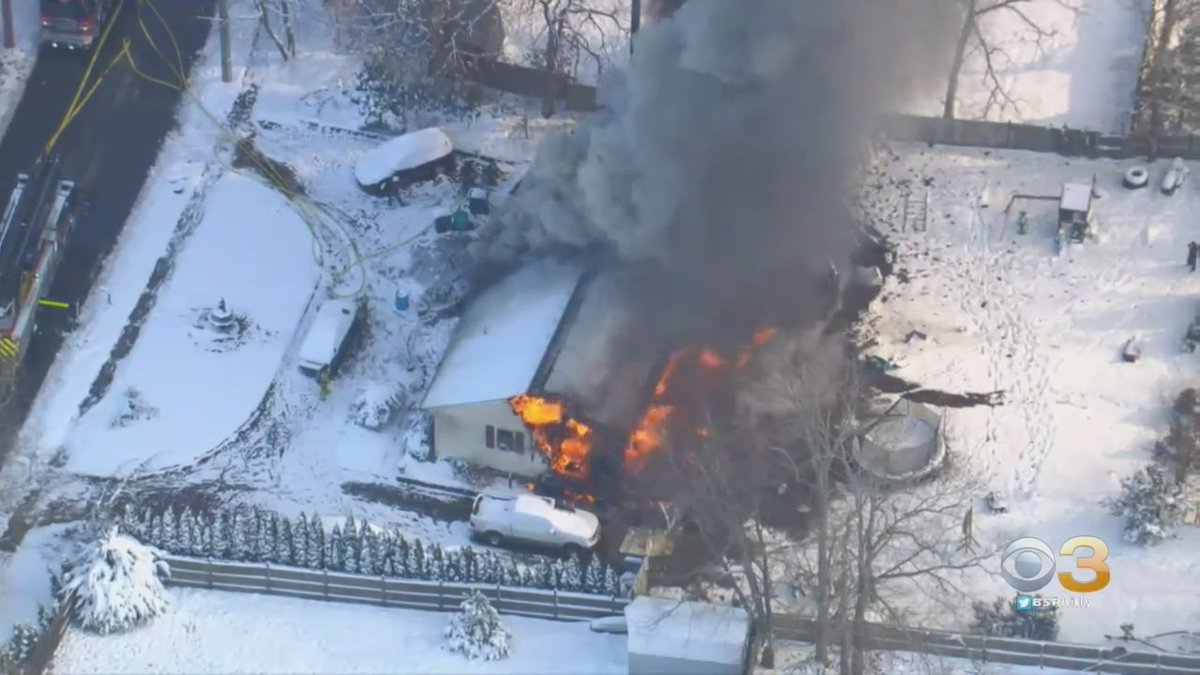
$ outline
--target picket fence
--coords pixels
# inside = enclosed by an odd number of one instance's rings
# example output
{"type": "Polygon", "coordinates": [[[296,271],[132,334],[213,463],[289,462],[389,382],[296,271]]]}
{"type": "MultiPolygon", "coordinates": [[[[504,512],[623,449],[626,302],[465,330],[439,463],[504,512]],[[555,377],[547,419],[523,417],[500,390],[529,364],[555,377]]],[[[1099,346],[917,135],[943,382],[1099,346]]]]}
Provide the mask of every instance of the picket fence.
{"type": "Polygon", "coordinates": [[[168,585],[226,591],[270,594],[290,597],[423,610],[455,611],[467,593],[478,589],[500,613],[505,614],[563,621],[580,621],[622,614],[628,600],[624,598],[581,593],[509,587],[493,585],[400,579],[306,569],[262,563],[243,563],[171,556],[163,558],[170,568],[170,576],[165,580],[168,585]]]}
{"type": "MultiPolygon", "coordinates": [[[[1129,650],[1119,647],[1106,648],[1097,646],[1015,639],[907,628],[868,623],[866,639],[870,649],[889,651],[908,651],[948,658],[963,658],[975,662],[1033,666],[1100,673],[1115,673],[1125,675],[1200,675],[1200,656],[1129,650]]],[[[772,624],[774,638],[782,640],[811,641],[814,636],[815,620],[793,615],[774,615],[772,624]]]]}

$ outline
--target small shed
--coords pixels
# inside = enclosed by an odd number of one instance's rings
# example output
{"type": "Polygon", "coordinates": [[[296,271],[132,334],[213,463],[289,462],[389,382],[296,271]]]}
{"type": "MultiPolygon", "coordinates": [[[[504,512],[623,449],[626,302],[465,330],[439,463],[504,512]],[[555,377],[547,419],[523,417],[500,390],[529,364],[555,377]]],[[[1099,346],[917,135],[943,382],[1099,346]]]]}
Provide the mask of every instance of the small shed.
{"type": "Polygon", "coordinates": [[[742,675],[748,662],[750,642],[750,621],[748,613],[741,608],[642,596],[637,598],[625,608],[628,631],[628,667],[630,675],[742,675]]]}
{"type": "Polygon", "coordinates": [[[1059,207],[1059,236],[1069,234],[1072,239],[1082,241],[1089,232],[1092,224],[1092,211],[1093,189],[1092,185],[1081,183],[1065,183],[1063,187],[1059,207]]]}

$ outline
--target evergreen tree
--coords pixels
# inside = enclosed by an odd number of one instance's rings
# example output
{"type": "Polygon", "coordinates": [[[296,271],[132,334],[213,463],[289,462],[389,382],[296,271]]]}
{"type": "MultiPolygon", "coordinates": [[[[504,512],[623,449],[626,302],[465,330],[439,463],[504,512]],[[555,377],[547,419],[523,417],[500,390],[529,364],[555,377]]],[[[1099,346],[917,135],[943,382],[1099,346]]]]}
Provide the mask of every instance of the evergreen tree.
{"type": "Polygon", "coordinates": [[[394,574],[399,577],[406,578],[413,578],[414,574],[411,562],[411,551],[409,543],[403,535],[396,533],[393,537],[393,565],[395,570],[394,574]]]}
{"type": "Polygon", "coordinates": [[[418,538],[415,542],[411,550],[411,578],[421,580],[427,580],[431,578],[428,571],[428,562],[422,542],[418,538]]]}
{"type": "Polygon", "coordinates": [[[505,658],[509,652],[510,633],[502,624],[499,615],[482,593],[474,590],[460,606],[460,612],[453,617],[445,632],[448,650],[460,653],[472,660],[496,661],[505,658]]]}
{"type": "Polygon", "coordinates": [[[1058,637],[1059,623],[1058,607],[1052,607],[1047,611],[1020,611],[1015,608],[1015,601],[1001,596],[990,604],[978,601],[973,604],[974,619],[971,629],[974,633],[997,637],[1052,641],[1058,637]]]}
{"type": "Polygon", "coordinates": [[[306,514],[302,512],[292,530],[293,552],[294,559],[293,564],[301,567],[305,567],[309,566],[310,556],[309,544],[310,534],[310,528],[306,514]]]}
{"type": "Polygon", "coordinates": [[[552,564],[554,572],[555,584],[554,589],[565,591],[571,591],[576,590],[571,586],[575,579],[577,566],[573,557],[566,559],[555,559],[552,564]]]}
{"type": "Polygon", "coordinates": [[[339,526],[335,525],[331,531],[329,539],[329,551],[327,555],[328,566],[330,570],[342,572],[346,571],[346,547],[342,532],[339,526]]]}
{"type": "Polygon", "coordinates": [[[368,537],[365,545],[370,552],[371,566],[364,565],[364,572],[377,576],[385,574],[386,568],[386,557],[391,548],[387,542],[388,536],[386,532],[377,532],[373,530],[368,530],[368,537]]]}
{"type": "Polygon", "coordinates": [[[604,593],[612,596],[617,597],[622,595],[620,576],[613,567],[607,567],[605,572],[604,583],[604,593]]]}
{"type": "MultiPolygon", "coordinates": [[[[368,541],[360,544],[360,554],[358,566],[358,573],[366,575],[374,575],[375,561],[372,555],[372,547],[368,541]]],[[[374,536],[365,528],[360,533],[360,539],[363,534],[370,539],[374,539],[374,536]]]]}
{"type": "Polygon", "coordinates": [[[231,527],[231,537],[230,558],[235,561],[246,562],[251,560],[251,549],[253,530],[252,515],[244,510],[239,510],[232,514],[231,527]]]}
{"type": "Polygon", "coordinates": [[[480,578],[479,565],[479,557],[475,550],[468,546],[462,550],[462,567],[463,581],[467,583],[478,583],[480,578]]]}
{"type": "Polygon", "coordinates": [[[346,571],[354,573],[359,572],[360,568],[361,551],[360,542],[361,530],[366,529],[359,524],[351,513],[347,519],[342,531],[342,535],[345,542],[345,561],[346,571]]]}
{"type": "Polygon", "coordinates": [[[605,581],[605,576],[606,566],[597,558],[593,555],[585,571],[583,586],[585,592],[596,594],[606,594],[605,581]]]}
{"type": "Polygon", "coordinates": [[[136,537],[140,536],[136,521],[136,514],[130,503],[125,503],[117,510],[117,525],[120,532],[132,535],[136,537]]]}
{"type": "Polygon", "coordinates": [[[428,579],[435,581],[441,581],[445,580],[445,553],[438,543],[434,541],[429,548],[427,568],[428,579]]]}
{"type": "Polygon", "coordinates": [[[442,572],[438,579],[442,581],[456,583],[461,583],[465,581],[464,574],[463,554],[461,550],[451,550],[445,552],[442,567],[442,572]]]}
{"type": "Polygon", "coordinates": [[[220,558],[219,548],[218,529],[219,518],[212,516],[207,516],[202,529],[203,533],[203,556],[210,558],[220,558]]]}
{"type": "Polygon", "coordinates": [[[273,553],[273,560],[278,564],[291,565],[295,565],[294,538],[290,520],[277,516],[276,526],[275,550],[273,553]]]}
{"type": "Polygon", "coordinates": [[[234,550],[233,524],[231,514],[227,512],[221,512],[217,518],[215,523],[214,546],[216,553],[214,557],[225,560],[232,559],[234,550]]]}
{"type": "Polygon", "coordinates": [[[194,517],[190,510],[185,508],[179,518],[178,537],[179,549],[179,553],[183,555],[192,555],[194,528],[194,517]]]}
{"type": "Polygon", "coordinates": [[[176,554],[180,554],[179,529],[178,515],[170,508],[166,508],[163,513],[163,540],[161,548],[170,553],[176,554]]]}
{"type": "Polygon", "coordinates": [[[1128,542],[1143,545],[1155,545],[1166,539],[1171,529],[1181,522],[1183,510],[1181,487],[1156,465],[1148,465],[1142,470],[1122,480],[1122,493],[1120,497],[1108,501],[1112,514],[1125,518],[1124,537],[1128,542]]]}
{"type": "Polygon", "coordinates": [[[554,569],[548,561],[543,559],[538,561],[535,570],[533,574],[536,587],[539,588],[549,590],[556,588],[554,569]]]}
{"type": "Polygon", "coordinates": [[[247,547],[251,562],[265,562],[269,548],[267,540],[267,518],[261,509],[254,507],[251,513],[248,531],[249,537],[247,547]]]}
{"type": "Polygon", "coordinates": [[[308,547],[308,558],[306,566],[312,569],[327,569],[328,563],[326,547],[326,540],[324,527],[319,515],[314,514],[313,518],[310,521],[310,533],[308,547]]]}
{"type": "Polygon", "coordinates": [[[500,583],[500,570],[496,555],[490,550],[476,556],[476,575],[475,580],[479,583],[492,585],[500,583]]]}
{"type": "Polygon", "coordinates": [[[149,527],[149,536],[146,542],[158,548],[163,548],[163,543],[165,539],[164,525],[161,515],[152,515],[149,527]]]}

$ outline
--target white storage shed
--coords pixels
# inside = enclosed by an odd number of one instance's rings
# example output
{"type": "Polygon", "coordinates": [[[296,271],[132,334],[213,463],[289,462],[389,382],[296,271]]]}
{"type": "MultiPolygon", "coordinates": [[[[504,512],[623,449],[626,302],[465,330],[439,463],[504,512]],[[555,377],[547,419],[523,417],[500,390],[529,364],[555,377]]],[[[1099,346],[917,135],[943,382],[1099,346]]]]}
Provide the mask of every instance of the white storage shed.
{"type": "Polygon", "coordinates": [[[625,608],[628,633],[628,662],[630,675],[740,675],[745,672],[750,644],[750,621],[748,613],[739,608],[642,596],[636,599],[625,608]]]}

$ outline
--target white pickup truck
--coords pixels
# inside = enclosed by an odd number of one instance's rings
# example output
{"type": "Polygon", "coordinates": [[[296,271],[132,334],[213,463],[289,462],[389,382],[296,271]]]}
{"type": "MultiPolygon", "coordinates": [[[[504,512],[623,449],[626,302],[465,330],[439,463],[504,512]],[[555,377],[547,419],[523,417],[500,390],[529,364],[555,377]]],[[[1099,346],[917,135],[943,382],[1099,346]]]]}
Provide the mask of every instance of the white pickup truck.
{"type": "Polygon", "coordinates": [[[511,497],[479,495],[474,501],[470,519],[471,533],[491,546],[498,546],[507,541],[516,541],[551,547],[577,554],[595,547],[600,538],[599,520],[594,514],[557,502],[552,498],[533,495],[522,495],[511,497]]]}

